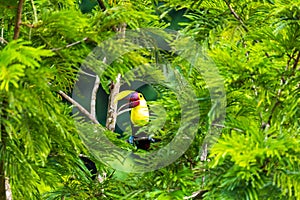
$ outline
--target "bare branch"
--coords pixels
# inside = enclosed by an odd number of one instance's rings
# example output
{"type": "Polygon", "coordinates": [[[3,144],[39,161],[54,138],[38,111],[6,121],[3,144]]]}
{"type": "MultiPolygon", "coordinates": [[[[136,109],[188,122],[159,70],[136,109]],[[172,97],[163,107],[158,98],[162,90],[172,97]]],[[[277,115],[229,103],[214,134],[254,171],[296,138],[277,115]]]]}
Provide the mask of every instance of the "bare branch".
{"type": "MultiPolygon", "coordinates": [[[[1,191],[2,193],[0,198],[5,197],[6,200],[12,200],[12,193],[10,184],[9,179],[8,177],[4,177],[5,175],[4,164],[2,160],[1,165],[1,167],[0,168],[2,177],[1,180],[1,188],[0,190],[4,189],[6,191],[1,191]]],[[[16,17],[15,27],[14,30],[14,34],[13,39],[16,40],[19,38],[20,30],[20,26],[22,14],[23,4],[24,4],[24,0],[19,0],[16,17]]],[[[2,43],[5,41],[7,43],[3,38],[3,30],[2,28],[1,39],[2,43]]]]}
{"type": "Polygon", "coordinates": [[[78,44],[80,44],[80,43],[85,41],[89,39],[86,37],[81,40],[75,42],[67,45],[63,47],[55,48],[51,49],[51,51],[57,51],[67,48],[69,48],[78,44]]]}
{"type": "Polygon", "coordinates": [[[96,102],[97,92],[100,84],[100,80],[98,75],[95,76],[95,81],[94,86],[92,91],[91,100],[91,115],[95,117],[96,119],[96,102]]]}
{"type": "MultiPolygon", "coordinates": [[[[284,87],[278,89],[277,95],[276,97],[276,101],[270,111],[270,114],[268,118],[267,122],[264,122],[263,120],[261,128],[264,129],[266,129],[270,127],[271,126],[271,122],[274,115],[274,113],[277,107],[280,106],[280,102],[281,103],[279,99],[281,97],[282,91],[287,83],[288,83],[288,79],[290,79],[290,77],[286,77],[286,78],[282,75],[281,79],[281,83],[280,85],[284,87]]],[[[287,71],[289,69],[290,63],[294,58],[295,61],[293,64],[292,70],[296,70],[298,64],[300,59],[300,52],[299,50],[297,56],[295,59],[294,57],[297,52],[295,49],[291,55],[288,54],[289,59],[288,59],[285,70],[287,71]]],[[[261,113],[261,117],[262,119],[262,115],[261,113]]]]}
{"type": "Polygon", "coordinates": [[[300,51],[299,49],[298,54],[295,61],[293,65],[293,70],[295,70],[299,62],[300,58],[300,51]]]}
{"type": "Polygon", "coordinates": [[[9,43],[2,37],[0,37],[0,40],[2,44],[4,43],[7,44],[9,43]]]}
{"type": "Polygon", "coordinates": [[[120,87],[121,74],[118,74],[118,75],[115,82],[115,84],[112,80],[111,83],[110,91],[111,91],[109,98],[108,104],[108,108],[106,124],[106,128],[112,131],[116,130],[115,129],[117,113],[117,104],[113,102],[115,102],[116,95],[119,93],[120,87]]]}
{"type": "Polygon", "coordinates": [[[19,38],[20,28],[21,23],[22,11],[23,6],[24,2],[24,0],[19,0],[17,11],[16,18],[15,26],[14,31],[14,35],[13,39],[16,40],[19,38]]]}
{"type": "Polygon", "coordinates": [[[234,16],[241,24],[246,32],[248,32],[248,29],[241,18],[239,16],[234,10],[230,4],[227,0],[224,0],[231,12],[234,16]]]}
{"type": "Polygon", "coordinates": [[[106,7],[103,1],[104,0],[97,0],[97,1],[99,5],[103,12],[104,11],[106,10],[106,7]]]}
{"type": "MultiPolygon", "coordinates": [[[[266,124],[266,127],[270,127],[271,125],[271,121],[273,117],[276,107],[279,106],[280,103],[278,99],[276,99],[276,101],[270,112],[270,115],[266,124]]],[[[279,98],[280,94],[279,94],[277,98],[279,98]]]]}
{"type": "MultiPolygon", "coordinates": [[[[96,73],[95,77],[95,81],[94,86],[92,91],[91,100],[91,113],[96,119],[96,102],[97,92],[99,88],[100,83],[100,79],[98,75],[96,73]]],[[[106,63],[106,57],[103,58],[103,63],[106,63]]]]}
{"type": "Polygon", "coordinates": [[[58,91],[59,94],[63,97],[69,102],[73,105],[77,107],[81,113],[82,113],[86,116],[93,122],[96,124],[100,124],[99,123],[96,118],[92,115],[83,107],[77,102],[72,98],[70,97],[62,91],[58,91]]]}
{"type": "Polygon", "coordinates": [[[82,70],[81,70],[78,72],[88,76],[96,78],[95,77],[97,76],[86,72],[82,70]]]}
{"type": "Polygon", "coordinates": [[[35,5],[34,4],[34,0],[31,0],[32,10],[33,8],[34,19],[34,23],[37,23],[38,21],[37,15],[37,11],[35,5]]]}
{"type": "MultiPolygon", "coordinates": [[[[116,95],[119,93],[121,83],[121,74],[118,74],[117,79],[116,77],[116,82],[111,81],[111,86],[110,90],[111,92],[109,97],[108,106],[107,118],[106,122],[106,126],[109,130],[114,131],[115,129],[117,114],[117,105],[115,102],[116,95]]],[[[120,39],[124,39],[125,37],[126,27],[126,23],[122,23],[118,26],[117,31],[118,32],[120,33],[118,38],[120,39]]]]}
{"type": "Polygon", "coordinates": [[[20,25],[22,25],[30,28],[34,28],[37,27],[33,24],[29,24],[21,22],[20,25]]]}
{"type": "Polygon", "coordinates": [[[5,184],[6,196],[6,200],[12,200],[13,199],[12,196],[12,192],[10,184],[9,179],[8,177],[5,177],[5,184]]]}
{"type": "Polygon", "coordinates": [[[182,199],[186,199],[184,200],[189,199],[200,197],[203,197],[201,196],[207,192],[207,190],[198,190],[200,191],[192,192],[194,193],[190,196],[186,196],[182,199]]]}
{"type": "Polygon", "coordinates": [[[117,31],[119,32],[118,38],[121,39],[125,38],[125,34],[127,25],[126,23],[122,23],[117,27],[117,31]]]}
{"type": "MultiPolygon", "coordinates": [[[[214,123],[211,125],[219,128],[226,128],[226,126],[220,124],[216,124],[214,123]]],[[[245,132],[241,129],[230,127],[230,129],[240,132],[245,132]]]]}
{"type": "Polygon", "coordinates": [[[293,59],[296,52],[296,50],[294,51],[293,52],[290,56],[290,54],[287,54],[287,55],[289,58],[287,62],[285,70],[289,70],[288,69],[290,65],[290,63],[293,59]]]}
{"type": "Polygon", "coordinates": [[[0,38],[1,44],[6,43],[7,44],[8,43],[4,38],[4,20],[2,17],[1,28],[1,37],[0,38]]]}

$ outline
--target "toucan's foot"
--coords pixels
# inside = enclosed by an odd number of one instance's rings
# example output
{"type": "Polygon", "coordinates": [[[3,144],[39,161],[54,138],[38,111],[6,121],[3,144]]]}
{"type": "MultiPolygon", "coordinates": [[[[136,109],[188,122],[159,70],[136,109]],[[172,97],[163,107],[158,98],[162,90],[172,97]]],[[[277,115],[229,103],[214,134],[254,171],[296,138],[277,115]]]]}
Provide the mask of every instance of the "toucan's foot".
{"type": "Polygon", "coordinates": [[[131,145],[135,145],[137,148],[138,149],[148,150],[150,148],[150,144],[153,143],[161,141],[161,139],[156,139],[155,137],[155,139],[150,136],[148,137],[142,137],[132,136],[132,135],[128,138],[127,142],[131,144],[131,145]]]}
{"type": "Polygon", "coordinates": [[[134,136],[131,135],[128,140],[128,144],[129,142],[132,146],[134,143],[134,136]]]}
{"type": "Polygon", "coordinates": [[[148,138],[149,141],[154,143],[155,141],[156,143],[156,140],[150,136],[148,138]]]}
{"type": "Polygon", "coordinates": [[[147,141],[151,143],[159,142],[162,140],[157,138],[153,138],[150,136],[142,137],[134,136],[130,136],[128,140],[126,141],[130,143],[130,144],[134,144],[132,143],[142,141],[147,141]]]}

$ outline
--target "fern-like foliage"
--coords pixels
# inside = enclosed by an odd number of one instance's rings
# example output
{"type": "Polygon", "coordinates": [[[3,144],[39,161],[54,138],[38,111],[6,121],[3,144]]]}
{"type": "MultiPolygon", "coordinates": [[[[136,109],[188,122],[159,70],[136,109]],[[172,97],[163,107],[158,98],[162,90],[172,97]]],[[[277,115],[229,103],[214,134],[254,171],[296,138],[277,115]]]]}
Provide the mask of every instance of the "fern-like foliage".
{"type": "Polygon", "coordinates": [[[1,119],[1,160],[5,162],[5,173],[10,179],[14,198],[36,199],[40,199],[40,190],[55,186],[62,179],[61,175],[66,174],[64,167],[68,165],[72,171],[74,165],[82,165],[76,158],[79,152],[82,147],[75,134],[76,130],[72,121],[68,115],[71,109],[62,104],[56,94],[51,91],[49,81],[53,75],[53,71],[48,67],[41,65],[43,58],[53,56],[52,52],[41,47],[37,48],[30,46],[30,42],[18,41],[12,41],[1,51],[0,58],[1,73],[0,86],[0,93],[1,107],[0,111],[1,119]],[[62,153],[61,145],[68,149],[68,153],[62,153]],[[51,163],[55,160],[55,165],[51,163]]]}

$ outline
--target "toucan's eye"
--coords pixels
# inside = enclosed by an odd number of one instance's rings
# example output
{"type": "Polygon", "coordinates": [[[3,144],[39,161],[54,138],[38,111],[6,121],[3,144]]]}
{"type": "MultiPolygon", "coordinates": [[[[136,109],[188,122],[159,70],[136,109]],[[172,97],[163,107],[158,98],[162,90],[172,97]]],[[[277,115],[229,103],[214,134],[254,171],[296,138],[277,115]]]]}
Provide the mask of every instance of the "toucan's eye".
{"type": "Polygon", "coordinates": [[[144,96],[141,94],[138,96],[141,98],[144,96]]]}

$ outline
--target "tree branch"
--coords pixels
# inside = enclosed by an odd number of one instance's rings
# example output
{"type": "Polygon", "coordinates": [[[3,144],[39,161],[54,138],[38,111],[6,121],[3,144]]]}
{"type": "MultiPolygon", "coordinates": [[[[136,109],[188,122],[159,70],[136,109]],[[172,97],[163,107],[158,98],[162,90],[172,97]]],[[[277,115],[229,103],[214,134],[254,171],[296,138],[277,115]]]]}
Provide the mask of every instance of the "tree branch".
{"type": "Polygon", "coordinates": [[[117,28],[118,33],[119,32],[118,38],[121,39],[125,38],[125,34],[127,25],[126,23],[123,23],[119,24],[119,26],[117,28]]]}
{"type": "Polygon", "coordinates": [[[96,119],[96,101],[97,93],[100,83],[100,79],[98,75],[95,76],[95,81],[92,92],[91,99],[91,115],[95,117],[96,119]]]}
{"type": "MultiPolygon", "coordinates": [[[[5,165],[3,159],[0,164],[0,187],[1,194],[0,195],[0,199],[7,200],[12,200],[12,193],[10,184],[9,179],[10,178],[6,177],[5,170],[5,165]]],[[[14,34],[13,39],[16,40],[19,38],[20,28],[22,14],[22,10],[24,2],[24,0],[19,0],[16,17],[15,27],[14,30],[14,34]]],[[[3,143],[1,144],[5,147],[1,147],[5,149],[6,147],[5,143],[3,143]]],[[[1,38],[2,44],[4,40],[2,35],[1,35],[2,40],[1,38]]],[[[1,128],[2,130],[2,127],[1,128]]]]}
{"type": "Polygon", "coordinates": [[[4,43],[7,44],[9,43],[2,37],[0,37],[0,40],[2,44],[4,43]]]}
{"type": "Polygon", "coordinates": [[[12,196],[12,192],[10,184],[9,179],[8,177],[5,177],[5,182],[6,196],[6,200],[12,200],[13,199],[12,196]]]}
{"type": "MultiPolygon", "coordinates": [[[[115,103],[115,99],[117,94],[119,93],[121,81],[121,74],[118,74],[116,80],[116,82],[111,81],[111,86],[110,90],[111,92],[109,97],[108,106],[107,118],[106,122],[106,126],[109,130],[114,131],[115,129],[117,114],[117,103],[115,103]]],[[[117,31],[118,33],[119,31],[118,39],[124,39],[125,37],[126,27],[126,23],[122,23],[118,26],[117,31]]]]}
{"type": "Polygon", "coordinates": [[[200,198],[203,199],[201,197],[207,192],[209,191],[207,190],[198,190],[200,191],[192,192],[194,193],[190,196],[186,196],[183,198],[184,200],[188,199],[197,198],[198,200],[198,196],[200,200],[200,198]]]}
{"type": "Polygon", "coordinates": [[[296,68],[299,62],[300,58],[300,51],[299,49],[298,54],[295,61],[293,65],[293,70],[296,70],[296,68]]]}
{"type": "MultiPolygon", "coordinates": [[[[226,128],[226,126],[220,124],[216,124],[214,123],[211,125],[219,128],[226,128]]],[[[233,130],[240,132],[245,132],[241,129],[231,127],[230,129],[233,130]]]]}
{"type": "Polygon", "coordinates": [[[1,37],[0,38],[1,44],[6,43],[7,44],[8,43],[4,38],[4,20],[2,17],[1,28],[1,37]]]}
{"type": "Polygon", "coordinates": [[[19,24],[30,28],[35,28],[37,27],[33,24],[29,24],[20,22],[22,23],[19,24]]]}
{"type": "MultiPolygon", "coordinates": [[[[281,81],[281,86],[282,84],[283,88],[280,88],[278,90],[276,98],[276,101],[270,111],[270,114],[268,118],[267,122],[264,122],[263,120],[261,128],[264,129],[269,128],[271,125],[271,121],[273,117],[275,110],[280,104],[281,103],[279,99],[282,93],[282,90],[284,89],[285,84],[287,84],[290,77],[286,77],[286,79],[282,74],[281,81]]],[[[297,52],[295,49],[291,55],[288,54],[289,59],[288,60],[286,66],[285,71],[289,70],[290,63],[294,58],[294,57],[297,52]]],[[[296,69],[300,59],[300,51],[298,51],[298,53],[294,63],[293,64],[292,71],[293,69],[293,75],[295,75],[294,72],[296,69]]],[[[262,115],[261,118],[262,120],[262,115]]]]}
{"type": "MultiPolygon", "coordinates": [[[[276,101],[270,112],[270,115],[267,122],[266,126],[269,127],[270,127],[272,118],[275,110],[278,105],[279,107],[279,101],[280,100],[276,99],[276,101]]],[[[278,98],[279,98],[280,94],[279,94],[277,98],[278,98]]]]}
{"type": "MultiPolygon", "coordinates": [[[[96,73],[95,76],[95,81],[92,92],[91,99],[91,113],[96,119],[96,102],[97,92],[99,88],[100,84],[100,79],[98,75],[96,73]]],[[[106,63],[106,57],[103,58],[103,63],[106,63]]]]}
{"type": "Polygon", "coordinates": [[[82,70],[80,70],[79,73],[81,73],[91,77],[95,77],[94,78],[97,76],[86,72],[82,70]]]}
{"type": "Polygon", "coordinates": [[[296,52],[297,51],[292,51],[294,52],[290,55],[291,54],[287,54],[287,55],[289,58],[287,62],[287,64],[285,70],[287,71],[289,69],[290,63],[293,59],[296,52]]]}
{"type": "Polygon", "coordinates": [[[106,128],[112,131],[116,130],[115,129],[117,114],[117,105],[115,102],[116,95],[119,93],[120,88],[120,84],[121,74],[118,74],[118,75],[115,82],[111,81],[111,85],[110,90],[111,92],[109,98],[108,104],[108,108],[106,124],[106,128]]]}
{"type": "Polygon", "coordinates": [[[19,4],[18,5],[16,19],[14,31],[14,35],[13,39],[16,40],[19,38],[20,29],[21,21],[22,13],[23,3],[24,5],[24,0],[19,0],[19,4]]]}
{"type": "MultiPolygon", "coordinates": [[[[281,79],[281,85],[283,85],[283,88],[279,88],[277,94],[276,101],[270,111],[270,114],[268,118],[267,122],[262,122],[262,124],[261,128],[264,129],[269,128],[271,125],[271,121],[274,115],[275,110],[280,104],[281,103],[279,99],[282,93],[282,89],[283,90],[286,83],[288,83],[288,79],[291,77],[286,77],[286,80],[284,76],[282,76],[281,79]]],[[[297,52],[297,50],[294,50],[292,54],[287,56],[290,58],[288,59],[287,64],[285,69],[286,71],[290,68],[289,67],[291,60],[293,60],[295,55],[297,52]]],[[[294,72],[296,69],[300,59],[300,51],[298,51],[298,53],[294,63],[293,64],[292,71],[293,69],[293,75],[295,75],[294,72]]]]}
{"type": "Polygon", "coordinates": [[[248,32],[248,29],[241,18],[239,16],[234,10],[230,4],[227,0],[224,0],[226,4],[230,10],[231,12],[234,16],[241,24],[245,31],[248,32]]]}
{"type": "Polygon", "coordinates": [[[69,102],[73,105],[77,107],[81,113],[82,113],[87,116],[90,120],[96,124],[100,124],[99,123],[96,118],[92,115],[83,107],[77,102],[62,91],[58,91],[59,94],[69,102]]]}
{"type": "Polygon", "coordinates": [[[63,47],[55,48],[51,49],[51,51],[57,51],[67,48],[69,48],[78,44],[80,44],[80,43],[85,41],[88,40],[88,37],[86,37],[81,40],[77,41],[73,43],[71,43],[63,47]]]}
{"type": "MultiPolygon", "coordinates": [[[[0,200],[11,200],[11,197],[10,199],[9,194],[12,194],[11,189],[8,177],[7,178],[5,163],[5,158],[2,158],[0,161],[0,200]]],[[[1,138],[0,145],[1,148],[5,153],[6,149],[6,139],[8,136],[7,130],[6,130],[4,125],[5,125],[2,121],[2,119],[8,119],[8,114],[6,109],[3,109],[9,106],[8,105],[8,101],[5,99],[3,99],[0,103],[0,109],[1,113],[0,118],[0,134],[1,138]]]]}
{"type": "Polygon", "coordinates": [[[97,0],[98,3],[102,11],[105,11],[106,9],[106,7],[103,1],[101,0],[97,0]]]}
{"type": "Polygon", "coordinates": [[[38,22],[37,13],[36,6],[35,8],[34,2],[35,1],[31,0],[32,10],[33,8],[34,19],[34,23],[37,23],[38,22]]]}

